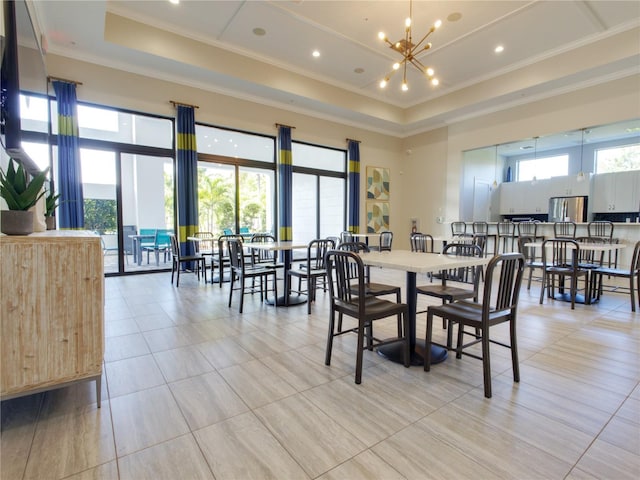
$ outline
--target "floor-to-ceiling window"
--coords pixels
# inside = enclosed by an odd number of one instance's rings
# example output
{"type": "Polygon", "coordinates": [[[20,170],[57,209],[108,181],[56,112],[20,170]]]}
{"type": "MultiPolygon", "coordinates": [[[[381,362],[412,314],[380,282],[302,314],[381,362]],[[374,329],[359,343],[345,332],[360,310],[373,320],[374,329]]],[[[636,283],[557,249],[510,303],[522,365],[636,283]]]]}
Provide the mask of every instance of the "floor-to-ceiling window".
{"type": "Polygon", "coordinates": [[[328,236],[337,236],[345,229],[346,215],[346,151],[342,150],[296,142],[292,142],[293,170],[293,215],[292,228],[294,241],[307,243],[316,238],[324,238],[328,236]]]}
{"type": "Polygon", "coordinates": [[[274,138],[202,125],[196,125],[198,156],[198,185],[199,195],[198,206],[200,231],[209,232],[217,236],[226,233],[272,233],[276,231],[275,218],[275,169],[274,154],[275,142],[274,138]]]}

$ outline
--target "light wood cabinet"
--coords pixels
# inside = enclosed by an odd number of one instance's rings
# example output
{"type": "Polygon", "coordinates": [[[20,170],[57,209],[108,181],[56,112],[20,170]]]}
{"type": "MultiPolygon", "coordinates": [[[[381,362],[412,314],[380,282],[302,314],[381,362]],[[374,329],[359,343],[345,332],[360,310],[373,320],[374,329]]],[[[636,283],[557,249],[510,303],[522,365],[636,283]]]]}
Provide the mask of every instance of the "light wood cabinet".
{"type": "Polygon", "coordinates": [[[104,283],[102,249],[99,236],[89,232],[53,232],[33,233],[28,236],[0,236],[0,398],[5,399],[55,388],[81,380],[96,380],[98,407],[100,403],[100,387],[104,349],[104,283]]]}

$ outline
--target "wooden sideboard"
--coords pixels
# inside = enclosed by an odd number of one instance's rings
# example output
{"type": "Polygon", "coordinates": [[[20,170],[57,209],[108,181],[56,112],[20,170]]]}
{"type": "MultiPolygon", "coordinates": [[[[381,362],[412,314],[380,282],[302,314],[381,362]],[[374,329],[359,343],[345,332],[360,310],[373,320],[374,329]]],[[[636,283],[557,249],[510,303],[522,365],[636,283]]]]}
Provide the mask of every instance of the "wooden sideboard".
{"type": "Polygon", "coordinates": [[[96,380],[97,405],[100,406],[100,393],[104,347],[104,289],[103,258],[100,237],[90,232],[74,231],[50,231],[24,236],[0,236],[0,399],[6,399],[61,387],[82,380],[96,380]]]}

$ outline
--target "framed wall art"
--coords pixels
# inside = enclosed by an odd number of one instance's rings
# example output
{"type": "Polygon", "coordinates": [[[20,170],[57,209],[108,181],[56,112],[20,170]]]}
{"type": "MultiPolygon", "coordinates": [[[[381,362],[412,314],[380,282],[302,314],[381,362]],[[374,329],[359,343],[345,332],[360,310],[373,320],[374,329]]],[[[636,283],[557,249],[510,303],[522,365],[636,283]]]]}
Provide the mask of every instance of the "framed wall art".
{"type": "Polygon", "coordinates": [[[378,233],[382,231],[389,230],[389,202],[383,202],[369,201],[366,206],[367,224],[367,233],[378,233]]]}
{"type": "Polygon", "coordinates": [[[374,167],[367,167],[367,200],[388,201],[390,196],[390,173],[388,168],[374,167]]]}

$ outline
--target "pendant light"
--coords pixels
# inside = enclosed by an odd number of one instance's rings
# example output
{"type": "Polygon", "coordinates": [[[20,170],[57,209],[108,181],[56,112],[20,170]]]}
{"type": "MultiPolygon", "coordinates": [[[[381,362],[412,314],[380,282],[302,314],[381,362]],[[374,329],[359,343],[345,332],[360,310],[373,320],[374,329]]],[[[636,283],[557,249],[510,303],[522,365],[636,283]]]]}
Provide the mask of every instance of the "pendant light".
{"type": "Polygon", "coordinates": [[[582,135],[581,140],[580,161],[580,170],[578,174],[577,175],[577,181],[582,183],[585,179],[585,174],[583,171],[583,163],[584,143],[584,139],[585,131],[584,127],[581,131],[582,135]]]}
{"type": "Polygon", "coordinates": [[[498,186],[497,177],[497,173],[498,153],[498,144],[496,144],[495,147],[494,167],[494,180],[492,186],[493,189],[496,189],[498,186]]]}

